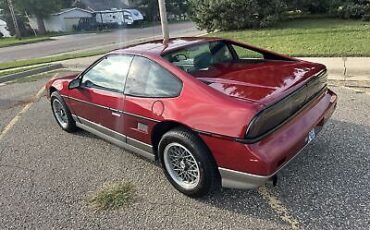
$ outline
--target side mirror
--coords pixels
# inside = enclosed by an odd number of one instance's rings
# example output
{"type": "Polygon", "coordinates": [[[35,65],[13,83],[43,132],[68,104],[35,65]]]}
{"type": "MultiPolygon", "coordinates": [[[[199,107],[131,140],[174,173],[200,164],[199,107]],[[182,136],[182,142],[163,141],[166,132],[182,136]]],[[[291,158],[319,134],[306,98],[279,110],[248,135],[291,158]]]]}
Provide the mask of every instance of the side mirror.
{"type": "Polygon", "coordinates": [[[81,79],[79,78],[75,78],[77,79],[73,79],[70,83],[69,82],[68,89],[74,89],[79,88],[81,84],[81,79]]]}

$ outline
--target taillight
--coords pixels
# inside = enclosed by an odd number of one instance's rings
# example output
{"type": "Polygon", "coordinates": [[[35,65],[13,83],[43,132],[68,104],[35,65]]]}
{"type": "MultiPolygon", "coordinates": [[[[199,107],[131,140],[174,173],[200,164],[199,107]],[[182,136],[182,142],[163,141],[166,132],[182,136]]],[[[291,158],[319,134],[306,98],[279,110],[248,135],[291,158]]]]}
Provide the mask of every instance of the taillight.
{"type": "Polygon", "coordinates": [[[290,117],[301,108],[305,105],[305,97],[298,94],[285,99],[274,105],[269,107],[261,112],[257,114],[250,124],[247,131],[246,136],[247,139],[254,139],[258,137],[262,136],[272,130],[278,126],[290,117]]]}
{"type": "Polygon", "coordinates": [[[313,79],[297,90],[291,94],[287,96],[280,101],[272,105],[258,113],[249,125],[245,135],[246,140],[254,140],[263,136],[267,134],[271,131],[279,127],[286,121],[291,117],[302,109],[306,105],[325,90],[326,90],[326,83],[327,75],[326,71],[322,71],[312,78],[313,79]]]}

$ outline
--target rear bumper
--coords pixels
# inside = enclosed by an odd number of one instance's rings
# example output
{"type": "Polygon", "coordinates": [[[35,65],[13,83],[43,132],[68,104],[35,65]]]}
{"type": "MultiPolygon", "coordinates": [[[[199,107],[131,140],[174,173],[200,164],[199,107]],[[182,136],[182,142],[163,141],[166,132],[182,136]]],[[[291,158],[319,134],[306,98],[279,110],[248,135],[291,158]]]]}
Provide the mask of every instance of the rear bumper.
{"type": "MultiPolygon", "coordinates": [[[[222,187],[228,188],[241,189],[254,189],[259,187],[269,182],[273,182],[273,177],[282,169],[287,165],[304,150],[308,143],[297,153],[288,161],[283,164],[278,170],[267,176],[260,175],[247,173],[224,168],[220,167],[218,169],[221,176],[222,181],[222,187]]],[[[319,129],[318,133],[322,130],[320,129],[319,129]]]]}
{"type": "Polygon", "coordinates": [[[265,184],[272,179],[273,176],[263,176],[252,174],[236,171],[219,167],[219,172],[222,179],[222,187],[226,188],[243,189],[254,189],[259,187],[260,186],[265,184]]]}
{"type": "Polygon", "coordinates": [[[242,189],[251,189],[256,188],[268,182],[283,168],[300,153],[311,140],[308,137],[308,133],[315,128],[316,134],[320,132],[323,126],[331,116],[335,110],[337,102],[337,95],[333,92],[328,90],[312,104],[290,121],[273,133],[256,143],[250,144],[245,144],[227,140],[216,139],[212,137],[201,136],[210,148],[218,165],[223,187],[242,189]]]}

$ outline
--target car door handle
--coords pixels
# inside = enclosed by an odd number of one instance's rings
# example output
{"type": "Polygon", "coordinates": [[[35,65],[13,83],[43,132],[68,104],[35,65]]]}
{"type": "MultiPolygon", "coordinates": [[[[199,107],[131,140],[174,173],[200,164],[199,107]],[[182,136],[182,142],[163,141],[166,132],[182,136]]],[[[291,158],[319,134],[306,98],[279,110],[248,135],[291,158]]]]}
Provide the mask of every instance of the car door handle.
{"type": "Polygon", "coordinates": [[[112,112],[112,115],[117,117],[121,117],[121,113],[116,112],[112,112]]]}

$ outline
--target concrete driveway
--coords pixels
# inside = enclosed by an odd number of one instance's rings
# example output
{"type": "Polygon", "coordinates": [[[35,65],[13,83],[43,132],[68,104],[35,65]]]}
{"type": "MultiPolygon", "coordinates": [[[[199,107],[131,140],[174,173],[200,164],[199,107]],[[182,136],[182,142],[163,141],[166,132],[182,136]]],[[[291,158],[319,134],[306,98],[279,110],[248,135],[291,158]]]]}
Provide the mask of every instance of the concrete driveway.
{"type": "MultiPolygon", "coordinates": [[[[94,33],[80,34],[57,37],[54,38],[55,40],[36,43],[23,45],[0,48],[0,62],[9,62],[14,60],[35,58],[48,56],[68,52],[87,49],[96,48],[96,49],[138,39],[151,37],[161,35],[161,28],[159,25],[145,28],[132,28],[116,30],[112,32],[102,33],[94,33]]],[[[188,34],[200,33],[192,22],[187,22],[183,23],[178,23],[169,25],[169,30],[172,36],[184,36],[188,34]]]]}
{"type": "Polygon", "coordinates": [[[370,94],[342,87],[332,87],[339,95],[338,109],[319,137],[311,144],[286,168],[281,171],[278,187],[263,187],[258,190],[243,191],[225,190],[202,199],[191,199],[177,192],[167,181],[157,165],[138,157],[83,131],[72,134],[65,133],[57,125],[51,113],[49,103],[44,97],[33,102],[32,96],[36,94],[46,80],[33,82],[0,86],[0,101],[2,106],[0,110],[1,127],[0,142],[0,229],[50,229],[54,228],[67,229],[368,229],[370,224],[370,121],[369,117],[370,105],[370,94]],[[87,206],[86,199],[89,194],[106,182],[116,180],[131,181],[136,187],[139,198],[133,205],[121,210],[96,212],[87,206]]]}

